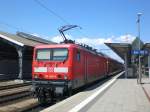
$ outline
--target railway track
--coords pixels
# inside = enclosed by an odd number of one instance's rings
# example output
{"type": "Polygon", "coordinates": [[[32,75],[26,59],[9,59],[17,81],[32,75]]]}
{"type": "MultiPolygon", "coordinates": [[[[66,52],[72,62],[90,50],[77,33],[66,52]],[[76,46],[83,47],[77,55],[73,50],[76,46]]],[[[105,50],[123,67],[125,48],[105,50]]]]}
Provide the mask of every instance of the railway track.
{"type": "Polygon", "coordinates": [[[26,83],[20,83],[12,81],[7,81],[9,82],[1,82],[0,85],[0,112],[21,112],[30,108],[34,108],[33,107],[38,105],[38,101],[32,97],[31,87],[32,87],[30,82],[26,83]]]}
{"type": "Polygon", "coordinates": [[[0,108],[0,112],[22,112],[31,108],[35,107],[39,105],[37,99],[36,99],[29,97],[31,98],[22,99],[24,100],[14,102],[8,105],[2,106],[0,108]]]}
{"type": "Polygon", "coordinates": [[[20,87],[8,89],[0,90],[0,103],[6,103],[6,102],[20,98],[31,95],[31,94],[30,90],[31,86],[22,86],[24,87],[20,87]]]}
{"type": "Polygon", "coordinates": [[[14,88],[19,87],[30,85],[31,85],[31,82],[19,83],[20,82],[8,81],[3,81],[5,82],[1,82],[0,85],[0,91],[6,89],[14,88]]]}
{"type": "Polygon", "coordinates": [[[31,90],[30,92],[31,87],[31,83],[29,82],[24,82],[26,83],[21,82],[11,81],[4,81],[6,82],[1,82],[0,85],[0,104],[6,103],[12,100],[13,100],[24,97],[30,95],[31,95],[31,90]]]}

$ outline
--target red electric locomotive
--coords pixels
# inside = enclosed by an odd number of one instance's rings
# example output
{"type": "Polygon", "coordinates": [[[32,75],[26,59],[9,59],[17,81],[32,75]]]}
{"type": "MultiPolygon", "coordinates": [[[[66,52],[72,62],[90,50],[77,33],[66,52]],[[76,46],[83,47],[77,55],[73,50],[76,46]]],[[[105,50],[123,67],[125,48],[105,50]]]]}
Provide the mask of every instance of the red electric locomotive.
{"type": "Polygon", "coordinates": [[[46,100],[56,97],[61,95],[62,96],[66,95],[70,93],[72,89],[75,89],[92,82],[97,80],[106,76],[110,73],[115,71],[118,70],[118,66],[116,66],[112,59],[103,56],[95,52],[75,44],[58,44],[54,45],[44,45],[36,46],[34,51],[33,64],[33,83],[35,87],[35,91],[37,95],[39,100],[41,103],[46,102],[46,100]],[[117,68],[113,70],[113,66],[117,68]]]}
{"type": "Polygon", "coordinates": [[[56,99],[61,96],[65,96],[70,94],[73,89],[76,89],[80,87],[90,83],[107,76],[109,74],[119,69],[120,69],[120,63],[116,62],[116,61],[102,55],[93,50],[89,47],[72,43],[70,45],[70,42],[66,42],[62,44],[48,45],[40,45],[35,47],[34,52],[33,59],[32,72],[32,76],[34,88],[34,91],[38,99],[41,103],[45,103],[49,101],[52,101],[52,99],[56,98],[56,99]]]}

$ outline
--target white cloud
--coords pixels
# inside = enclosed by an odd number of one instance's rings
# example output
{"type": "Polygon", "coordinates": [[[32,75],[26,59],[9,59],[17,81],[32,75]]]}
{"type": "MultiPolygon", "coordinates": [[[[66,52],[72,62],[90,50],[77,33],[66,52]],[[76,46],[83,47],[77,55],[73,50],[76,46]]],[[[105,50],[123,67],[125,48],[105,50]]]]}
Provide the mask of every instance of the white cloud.
{"type": "Polygon", "coordinates": [[[39,37],[40,37],[42,36],[36,33],[32,33],[31,35],[39,37]]]}
{"type": "Polygon", "coordinates": [[[106,42],[112,42],[112,39],[110,38],[105,38],[107,39],[103,38],[87,38],[86,37],[82,38],[76,39],[77,42],[83,43],[91,45],[96,45],[96,46],[104,44],[106,42]]]}
{"type": "MultiPolygon", "coordinates": [[[[60,35],[58,36],[53,37],[52,36],[51,41],[58,43],[62,42],[63,40],[63,39],[60,35]]],[[[67,39],[72,39],[73,41],[73,37],[70,35],[67,34],[65,35],[67,39]]]]}
{"type": "Polygon", "coordinates": [[[51,41],[58,43],[63,41],[62,37],[60,36],[56,36],[52,38],[51,41]]]}
{"type": "Polygon", "coordinates": [[[121,42],[131,43],[136,37],[130,34],[126,34],[128,35],[121,35],[121,36],[116,38],[116,41],[121,42]]]}

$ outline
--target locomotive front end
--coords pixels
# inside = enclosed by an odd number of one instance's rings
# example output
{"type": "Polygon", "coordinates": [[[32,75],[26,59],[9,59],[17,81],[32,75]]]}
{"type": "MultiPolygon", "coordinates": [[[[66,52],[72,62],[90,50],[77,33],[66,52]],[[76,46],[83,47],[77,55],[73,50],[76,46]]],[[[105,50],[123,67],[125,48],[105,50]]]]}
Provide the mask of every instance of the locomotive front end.
{"type": "Polygon", "coordinates": [[[71,68],[70,63],[69,49],[64,47],[59,47],[56,45],[52,45],[54,46],[44,47],[39,47],[35,48],[34,53],[32,68],[32,74],[33,90],[38,99],[41,103],[53,102],[51,101],[55,99],[54,98],[62,97],[68,94],[71,90],[71,80],[70,82],[71,76],[71,68]]]}

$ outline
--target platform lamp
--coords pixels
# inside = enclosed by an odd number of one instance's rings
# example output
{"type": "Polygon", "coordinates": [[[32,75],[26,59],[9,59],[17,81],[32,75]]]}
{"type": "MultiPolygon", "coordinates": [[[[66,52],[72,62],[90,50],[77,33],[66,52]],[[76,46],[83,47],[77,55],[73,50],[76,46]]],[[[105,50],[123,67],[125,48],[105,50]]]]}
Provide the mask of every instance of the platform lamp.
{"type": "Polygon", "coordinates": [[[140,37],[140,18],[142,14],[143,13],[137,13],[137,27],[138,31],[139,45],[139,75],[138,73],[139,76],[137,78],[137,82],[141,84],[141,77],[142,79],[141,72],[141,61],[140,52],[141,48],[140,37]]]}

